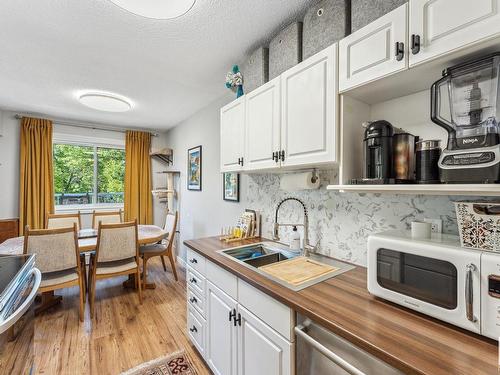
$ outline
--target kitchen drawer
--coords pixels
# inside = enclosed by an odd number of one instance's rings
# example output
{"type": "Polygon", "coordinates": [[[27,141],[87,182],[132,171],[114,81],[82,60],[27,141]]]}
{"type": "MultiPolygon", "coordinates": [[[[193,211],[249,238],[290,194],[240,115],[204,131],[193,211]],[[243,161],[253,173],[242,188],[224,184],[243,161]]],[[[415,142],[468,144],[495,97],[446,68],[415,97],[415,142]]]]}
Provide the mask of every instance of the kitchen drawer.
{"type": "Polygon", "coordinates": [[[206,261],[206,278],[210,281],[216,286],[227,294],[233,299],[237,300],[238,280],[236,276],[220,267],[209,261],[206,261]]]}
{"type": "Polygon", "coordinates": [[[200,295],[204,296],[205,288],[205,277],[204,277],[200,274],[191,268],[187,266],[187,285],[195,291],[200,295]]]}
{"type": "Polygon", "coordinates": [[[206,322],[204,318],[191,307],[188,308],[187,325],[187,329],[188,335],[195,346],[203,357],[205,356],[205,348],[206,322]]]}
{"type": "Polygon", "coordinates": [[[292,309],[276,300],[245,282],[240,279],[238,281],[238,303],[246,308],[289,341],[293,342],[294,340],[293,328],[295,325],[295,317],[292,309]]]}
{"type": "Polygon", "coordinates": [[[194,269],[204,276],[205,274],[206,261],[204,257],[198,253],[190,249],[188,249],[187,254],[186,264],[194,269]]]}
{"type": "Polygon", "coordinates": [[[200,296],[197,292],[194,291],[194,288],[189,287],[187,291],[187,299],[188,305],[192,307],[204,317],[205,317],[205,300],[204,296],[200,296]]]}

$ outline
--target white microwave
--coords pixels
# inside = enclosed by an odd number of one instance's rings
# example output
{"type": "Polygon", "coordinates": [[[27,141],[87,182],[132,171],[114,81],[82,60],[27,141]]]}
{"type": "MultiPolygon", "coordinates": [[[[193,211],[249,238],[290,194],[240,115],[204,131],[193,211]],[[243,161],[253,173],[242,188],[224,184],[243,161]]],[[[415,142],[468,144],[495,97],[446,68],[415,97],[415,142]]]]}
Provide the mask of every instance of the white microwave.
{"type": "Polygon", "coordinates": [[[410,232],[390,231],[368,236],[368,291],[374,295],[482,335],[498,340],[500,333],[500,254],[461,248],[458,236],[443,235],[423,240],[412,238],[410,232]]]}

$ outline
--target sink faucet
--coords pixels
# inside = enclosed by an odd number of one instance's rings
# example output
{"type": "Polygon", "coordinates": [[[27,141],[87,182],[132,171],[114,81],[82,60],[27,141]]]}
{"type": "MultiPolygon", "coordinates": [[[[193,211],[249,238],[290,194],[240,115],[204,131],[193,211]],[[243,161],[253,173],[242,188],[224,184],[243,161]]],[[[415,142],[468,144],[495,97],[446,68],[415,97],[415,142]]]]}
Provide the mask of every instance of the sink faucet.
{"type": "Polygon", "coordinates": [[[273,229],[273,239],[276,241],[280,241],[279,232],[279,226],[302,226],[304,231],[303,246],[303,250],[302,255],[307,256],[310,251],[314,251],[315,247],[310,245],[309,241],[308,230],[308,214],[307,209],[304,203],[300,199],[292,197],[288,197],[280,201],[276,208],[275,215],[275,219],[273,229]],[[304,213],[304,218],[302,224],[289,224],[279,223],[278,218],[279,211],[282,204],[286,202],[291,200],[296,201],[302,205],[304,213]]]}

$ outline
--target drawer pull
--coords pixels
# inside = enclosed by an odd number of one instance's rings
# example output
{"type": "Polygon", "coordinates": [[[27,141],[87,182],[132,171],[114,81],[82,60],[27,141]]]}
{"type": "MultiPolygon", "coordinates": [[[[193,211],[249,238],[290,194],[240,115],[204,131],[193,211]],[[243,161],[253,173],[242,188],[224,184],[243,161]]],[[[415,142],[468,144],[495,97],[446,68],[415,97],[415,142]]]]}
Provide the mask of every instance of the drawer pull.
{"type": "Polygon", "coordinates": [[[194,325],[191,329],[190,327],[190,331],[193,333],[197,332],[197,329],[194,325]]]}
{"type": "Polygon", "coordinates": [[[197,303],[197,298],[195,297],[191,297],[190,300],[191,303],[197,303]]]}
{"type": "Polygon", "coordinates": [[[197,281],[194,277],[189,280],[191,283],[197,283],[197,281]]]}
{"type": "Polygon", "coordinates": [[[190,263],[194,264],[198,263],[197,259],[193,258],[191,260],[190,258],[190,263]]]}

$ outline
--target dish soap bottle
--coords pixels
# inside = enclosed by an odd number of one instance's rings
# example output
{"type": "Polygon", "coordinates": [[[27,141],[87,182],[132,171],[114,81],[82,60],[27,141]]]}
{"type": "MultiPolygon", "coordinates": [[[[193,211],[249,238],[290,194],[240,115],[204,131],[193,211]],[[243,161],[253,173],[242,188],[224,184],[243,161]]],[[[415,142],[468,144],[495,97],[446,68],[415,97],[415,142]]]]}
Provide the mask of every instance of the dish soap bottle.
{"type": "Polygon", "coordinates": [[[296,251],[300,250],[300,234],[298,231],[296,226],[294,226],[290,238],[290,244],[289,246],[291,250],[295,250],[296,251]]]}

